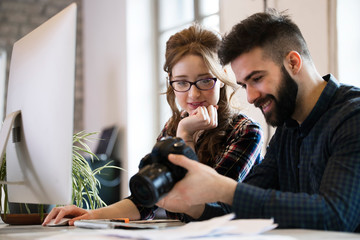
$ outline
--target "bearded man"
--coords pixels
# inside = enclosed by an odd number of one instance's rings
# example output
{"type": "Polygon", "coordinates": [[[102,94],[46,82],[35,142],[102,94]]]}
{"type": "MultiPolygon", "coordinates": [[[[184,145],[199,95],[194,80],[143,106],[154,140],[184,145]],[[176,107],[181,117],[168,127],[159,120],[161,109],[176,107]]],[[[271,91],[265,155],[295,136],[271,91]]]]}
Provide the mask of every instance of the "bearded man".
{"type": "Polygon", "coordinates": [[[193,212],[191,216],[198,220],[206,219],[234,211],[237,218],[273,218],[280,228],[303,228],[356,232],[360,231],[360,127],[360,88],[341,84],[330,74],[323,77],[317,72],[304,39],[297,25],[285,14],[270,10],[268,12],[255,14],[237,24],[223,40],[219,53],[219,57],[223,65],[230,64],[235,74],[237,83],[246,89],[248,101],[261,109],[268,123],[277,127],[276,131],[270,142],[263,160],[259,165],[255,166],[244,182],[240,183],[220,175],[210,168],[179,155],[169,155],[170,161],[187,169],[187,174],[158,205],[175,212],[187,211],[197,205],[203,205],[202,211],[193,212]],[[212,207],[211,202],[222,202],[222,208],[212,207]]]}

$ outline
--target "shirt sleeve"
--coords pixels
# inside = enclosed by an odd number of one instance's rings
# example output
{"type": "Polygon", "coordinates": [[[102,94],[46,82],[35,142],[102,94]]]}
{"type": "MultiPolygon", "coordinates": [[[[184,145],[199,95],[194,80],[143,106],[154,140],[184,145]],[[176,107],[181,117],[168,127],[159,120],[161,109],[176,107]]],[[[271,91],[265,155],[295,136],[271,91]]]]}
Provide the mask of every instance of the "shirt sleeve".
{"type": "Polygon", "coordinates": [[[262,131],[260,125],[256,124],[249,119],[242,115],[239,115],[233,129],[229,135],[226,142],[224,148],[224,150],[221,154],[220,153],[215,166],[215,170],[220,174],[231,178],[237,181],[243,181],[249,172],[252,167],[262,161],[261,150],[263,142],[263,138],[262,131]]]}

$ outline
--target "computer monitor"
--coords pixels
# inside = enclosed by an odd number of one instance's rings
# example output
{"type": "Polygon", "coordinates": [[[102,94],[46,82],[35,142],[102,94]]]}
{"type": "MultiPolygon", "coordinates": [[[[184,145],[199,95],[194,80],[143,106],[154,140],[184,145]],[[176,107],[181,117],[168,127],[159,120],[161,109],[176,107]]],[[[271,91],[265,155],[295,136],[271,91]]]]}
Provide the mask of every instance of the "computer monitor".
{"type": "Polygon", "coordinates": [[[116,126],[112,126],[105,128],[102,130],[100,138],[98,142],[97,149],[96,147],[95,153],[99,159],[100,160],[108,160],[111,158],[118,133],[118,130],[116,126]]]}
{"type": "Polygon", "coordinates": [[[74,95],[76,32],[76,19],[77,7],[75,2],[18,41],[14,44],[11,57],[7,97],[6,116],[0,134],[0,150],[2,155],[6,145],[7,181],[8,196],[10,202],[49,204],[71,204],[72,186],[72,143],[74,112],[74,95]]]}

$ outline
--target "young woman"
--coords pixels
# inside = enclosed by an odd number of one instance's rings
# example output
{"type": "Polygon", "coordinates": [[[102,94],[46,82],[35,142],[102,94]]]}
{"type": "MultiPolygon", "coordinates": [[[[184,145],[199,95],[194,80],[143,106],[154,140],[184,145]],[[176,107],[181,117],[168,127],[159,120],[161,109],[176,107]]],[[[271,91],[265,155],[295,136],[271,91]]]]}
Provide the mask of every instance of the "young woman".
{"type": "MultiPolygon", "coordinates": [[[[225,71],[218,62],[217,51],[221,40],[216,34],[203,28],[199,25],[195,24],[190,27],[179,32],[169,38],[166,47],[164,70],[168,73],[168,86],[166,94],[168,102],[172,110],[172,116],[167,122],[158,139],[168,136],[174,136],[182,138],[187,144],[194,149],[200,162],[213,167],[218,173],[239,181],[243,180],[253,165],[261,161],[262,133],[259,125],[255,123],[245,116],[237,113],[229,104],[229,89],[234,90],[236,85],[229,80],[225,71]]],[[[86,210],[73,206],[69,206],[54,208],[44,221],[43,225],[47,224],[51,219],[56,218],[55,222],[66,216],[76,217],[69,221],[70,226],[75,220],[84,219],[103,219],[121,217],[126,217],[132,219],[148,219],[154,217],[155,208],[144,208],[131,196],[107,207],[94,210],[86,210]]],[[[186,221],[190,221],[201,212],[203,212],[205,205],[189,206],[187,210],[182,213],[174,213],[168,212],[168,216],[186,221]]],[[[226,213],[230,209],[224,209],[219,203],[219,215],[226,213]]]]}

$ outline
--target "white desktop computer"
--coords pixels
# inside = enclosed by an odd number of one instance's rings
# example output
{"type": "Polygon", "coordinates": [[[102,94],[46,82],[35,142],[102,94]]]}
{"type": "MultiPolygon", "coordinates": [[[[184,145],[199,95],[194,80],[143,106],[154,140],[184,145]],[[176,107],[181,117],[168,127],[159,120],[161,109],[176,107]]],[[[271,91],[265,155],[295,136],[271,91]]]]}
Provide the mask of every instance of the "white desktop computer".
{"type": "Polygon", "coordinates": [[[6,165],[7,176],[6,183],[10,202],[49,204],[70,204],[72,192],[72,145],[74,106],[76,27],[77,6],[73,3],[14,44],[11,58],[7,96],[6,116],[0,132],[0,149],[1,153],[0,164],[6,147],[6,165]]]}

